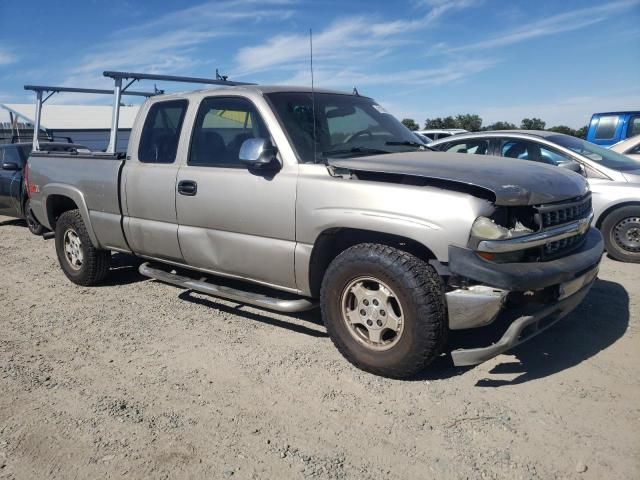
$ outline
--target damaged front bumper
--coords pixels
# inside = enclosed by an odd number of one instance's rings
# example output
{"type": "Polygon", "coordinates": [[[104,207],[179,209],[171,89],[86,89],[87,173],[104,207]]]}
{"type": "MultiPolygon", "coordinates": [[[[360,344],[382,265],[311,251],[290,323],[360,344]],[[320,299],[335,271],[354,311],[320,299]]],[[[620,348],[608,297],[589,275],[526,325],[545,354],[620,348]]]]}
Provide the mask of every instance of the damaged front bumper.
{"type": "Polygon", "coordinates": [[[546,262],[499,264],[482,259],[469,249],[450,246],[449,270],[452,274],[469,279],[479,284],[447,293],[449,327],[455,330],[480,327],[491,323],[509,308],[509,295],[521,295],[524,291],[534,295],[543,291],[547,300],[536,310],[513,320],[501,338],[494,343],[485,347],[456,350],[452,352],[453,363],[457,366],[478,364],[508,350],[540,333],[569,313],[584,299],[595,280],[604,246],[601,233],[592,227],[587,233],[584,245],[566,257],[546,262]]]}

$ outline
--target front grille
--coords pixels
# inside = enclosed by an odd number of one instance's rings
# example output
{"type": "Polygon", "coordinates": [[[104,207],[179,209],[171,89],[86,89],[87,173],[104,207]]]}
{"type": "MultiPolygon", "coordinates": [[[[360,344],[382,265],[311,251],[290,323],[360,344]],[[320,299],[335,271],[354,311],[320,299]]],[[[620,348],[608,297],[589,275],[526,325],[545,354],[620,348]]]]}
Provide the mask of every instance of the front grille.
{"type": "Polygon", "coordinates": [[[580,246],[585,241],[585,233],[580,235],[577,235],[560,240],[548,243],[543,246],[543,258],[545,259],[556,258],[580,246]]]}
{"type": "Polygon", "coordinates": [[[560,225],[574,221],[588,216],[592,212],[591,195],[589,194],[575,201],[554,205],[545,205],[538,207],[538,212],[540,213],[541,225],[543,229],[560,225]]]}
{"type": "MultiPolygon", "coordinates": [[[[541,230],[545,230],[587,218],[592,214],[592,205],[591,194],[589,193],[582,197],[556,204],[551,204],[541,205],[536,207],[539,217],[538,223],[541,230]]],[[[544,261],[555,259],[566,255],[583,245],[586,238],[586,234],[579,234],[560,240],[548,242],[538,250],[539,260],[544,261]]]]}

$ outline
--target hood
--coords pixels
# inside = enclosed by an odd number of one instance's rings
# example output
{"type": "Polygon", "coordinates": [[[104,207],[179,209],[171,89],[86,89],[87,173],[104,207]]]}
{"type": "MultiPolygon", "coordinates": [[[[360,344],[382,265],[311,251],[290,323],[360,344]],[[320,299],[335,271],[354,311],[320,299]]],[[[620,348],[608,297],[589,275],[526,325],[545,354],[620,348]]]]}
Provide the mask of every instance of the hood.
{"type": "Polygon", "coordinates": [[[495,204],[508,206],[552,203],[582,196],[588,192],[588,184],[585,178],[578,174],[563,168],[527,161],[497,157],[443,152],[404,152],[345,159],[327,159],[330,166],[356,171],[416,176],[423,178],[469,185],[489,191],[495,196],[495,204]]]}

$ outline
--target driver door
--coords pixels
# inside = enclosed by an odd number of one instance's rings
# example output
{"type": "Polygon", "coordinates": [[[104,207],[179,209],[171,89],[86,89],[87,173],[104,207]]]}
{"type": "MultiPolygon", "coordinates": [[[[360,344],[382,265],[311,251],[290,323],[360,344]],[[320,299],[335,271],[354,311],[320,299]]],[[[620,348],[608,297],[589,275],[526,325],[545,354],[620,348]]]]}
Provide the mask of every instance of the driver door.
{"type": "Polygon", "coordinates": [[[297,165],[282,165],[277,168],[248,169],[239,159],[239,151],[243,141],[249,138],[271,138],[270,134],[255,105],[248,98],[213,96],[202,100],[195,120],[187,162],[178,170],[176,203],[179,243],[187,264],[224,275],[252,280],[271,285],[292,289],[296,288],[294,270],[296,184],[298,171],[297,165]]]}

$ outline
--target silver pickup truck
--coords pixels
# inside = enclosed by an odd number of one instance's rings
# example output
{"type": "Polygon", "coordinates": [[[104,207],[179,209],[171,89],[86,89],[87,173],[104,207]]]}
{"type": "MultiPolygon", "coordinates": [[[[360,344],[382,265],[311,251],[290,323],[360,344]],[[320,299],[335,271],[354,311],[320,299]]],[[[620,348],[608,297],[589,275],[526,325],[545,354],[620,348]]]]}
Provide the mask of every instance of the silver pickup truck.
{"type": "Polygon", "coordinates": [[[479,163],[468,155],[433,152],[416,141],[416,137],[370,97],[331,91],[286,87],[236,86],[151,97],[142,105],[134,125],[126,154],[33,152],[28,161],[28,189],[35,218],[55,232],[55,245],[61,269],[74,284],[95,285],[108,275],[112,251],[131,253],[148,260],[139,268],[143,275],[196,291],[276,311],[297,312],[320,306],[327,332],[340,352],[357,367],[381,375],[400,378],[417,373],[445,350],[449,330],[480,328],[510,318],[494,343],[451,352],[455,365],[473,365],[494,357],[542,331],[576,307],[586,295],[597,274],[604,243],[599,232],[590,226],[592,215],[590,194],[586,180],[578,174],[549,166],[490,157],[479,163]],[[230,288],[222,278],[238,279],[266,287],[230,288]]]}

